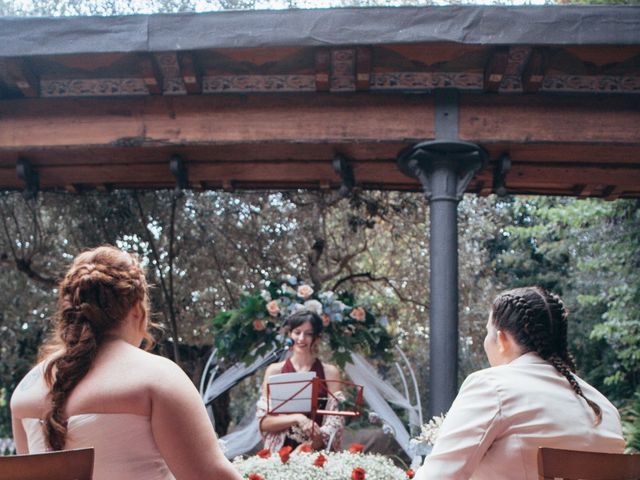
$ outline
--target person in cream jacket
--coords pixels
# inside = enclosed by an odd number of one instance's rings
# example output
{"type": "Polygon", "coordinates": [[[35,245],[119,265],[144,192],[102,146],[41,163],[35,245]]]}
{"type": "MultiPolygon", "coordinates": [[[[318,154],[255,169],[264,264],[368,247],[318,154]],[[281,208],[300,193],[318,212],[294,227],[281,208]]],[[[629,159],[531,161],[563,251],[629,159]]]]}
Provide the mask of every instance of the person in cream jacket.
{"type": "Polygon", "coordinates": [[[567,350],[567,311],[559,298],[536,286],[505,291],[496,298],[489,318],[484,346],[491,367],[471,374],[464,382],[442,425],[432,452],[416,473],[416,480],[499,480],[516,479],[537,480],[537,452],[539,447],[546,447],[615,453],[623,453],[624,443],[618,411],[602,394],[574,374],[574,364],[567,350]]]}

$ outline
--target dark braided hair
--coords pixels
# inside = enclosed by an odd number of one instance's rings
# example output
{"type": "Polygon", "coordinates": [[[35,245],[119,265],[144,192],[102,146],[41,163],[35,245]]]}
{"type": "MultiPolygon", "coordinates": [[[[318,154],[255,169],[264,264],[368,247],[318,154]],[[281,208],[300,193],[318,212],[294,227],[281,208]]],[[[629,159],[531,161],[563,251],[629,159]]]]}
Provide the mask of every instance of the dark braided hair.
{"type": "Polygon", "coordinates": [[[556,295],[548,292],[540,287],[526,287],[506,291],[497,296],[493,303],[492,314],[492,322],[498,330],[506,331],[512,335],[517,343],[527,351],[535,352],[555,367],[569,382],[576,394],[583,398],[596,414],[596,425],[602,421],[602,412],[599,405],[585,396],[573,373],[575,369],[575,363],[568,351],[567,342],[567,324],[568,312],[560,298],[556,295]]]}
{"type": "MultiPolygon", "coordinates": [[[[108,333],[119,326],[136,304],[141,304],[148,319],[147,285],[143,269],[134,257],[114,247],[102,246],[78,255],[60,284],[58,306],[54,320],[55,330],[51,339],[43,347],[41,355],[56,352],[46,366],[45,377],[50,389],[50,408],[44,416],[44,429],[47,442],[52,450],[63,450],[65,443],[67,424],[63,411],[68,396],[90,369],[102,341],[108,333]]],[[[148,332],[145,337],[148,349],[154,341],[148,332]]]]}

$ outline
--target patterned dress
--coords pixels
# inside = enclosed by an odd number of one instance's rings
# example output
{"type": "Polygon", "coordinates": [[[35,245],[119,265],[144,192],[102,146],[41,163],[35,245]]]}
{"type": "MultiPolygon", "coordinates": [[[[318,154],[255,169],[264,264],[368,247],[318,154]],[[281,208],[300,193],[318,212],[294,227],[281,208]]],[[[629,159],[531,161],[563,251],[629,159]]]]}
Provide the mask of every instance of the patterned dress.
{"type": "MultiPolygon", "coordinates": [[[[276,452],[284,446],[296,447],[302,443],[312,443],[311,431],[304,431],[297,426],[293,426],[279,432],[269,432],[261,431],[264,447],[272,452],[276,452]]],[[[331,415],[316,415],[315,422],[319,425],[325,449],[328,445],[330,450],[335,451],[340,449],[345,422],[343,416],[331,415]]],[[[338,410],[338,401],[342,401],[344,397],[341,392],[337,392],[332,395],[328,394],[325,383],[322,381],[319,392],[318,408],[325,410],[338,410]]],[[[263,394],[258,401],[256,414],[259,424],[267,415],[267,397],[263,394]]],[[[326,378],[321,361],[317,358],[310,371],[314,371],[317,377],[323,380],[326,378]]],[[[288,358],[284,364],[280,373],[292,373],[297,371],[288,358]]],[[[306,413],[307,418],[312,418],[311,413],[306,413]]]]}

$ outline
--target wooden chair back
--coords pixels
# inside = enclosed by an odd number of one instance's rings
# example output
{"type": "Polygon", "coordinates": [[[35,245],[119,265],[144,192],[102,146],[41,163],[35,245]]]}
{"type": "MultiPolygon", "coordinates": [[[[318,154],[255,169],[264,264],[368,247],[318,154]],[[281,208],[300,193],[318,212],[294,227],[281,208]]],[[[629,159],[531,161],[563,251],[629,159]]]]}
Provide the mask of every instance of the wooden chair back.
{"type": "Polygon", "coordinates": [[[33,454],[6,456],[0,456],[0,480],[93,480],[94,448],[85,449],[79,449],[33,454]]]}
{"type": "Polygon", "coordinates": [[[577,451],[548,448],[540,448],[538,452],[538,475],[540,480],[640,480],[640,455],[577,451]]]}

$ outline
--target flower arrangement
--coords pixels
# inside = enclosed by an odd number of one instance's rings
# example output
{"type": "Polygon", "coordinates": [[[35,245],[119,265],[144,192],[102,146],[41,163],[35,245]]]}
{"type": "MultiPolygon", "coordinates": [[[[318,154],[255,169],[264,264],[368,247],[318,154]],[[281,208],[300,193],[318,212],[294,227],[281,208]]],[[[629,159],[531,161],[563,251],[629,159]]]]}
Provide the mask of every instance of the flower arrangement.
{"type": "Polygon", "coordinates": [[[445,414],[433,417],[426,423],[421,426],[421,431],[419,435],[411,439],[409,447],[412,454],[422,456],[427,455],[431,450],[437,439],[441,427],[445,418],[445,414]]]}
{"type": "Polygon", "coordinates": [[[313,451],[309,448],[301,448],[292,453],[291,447],[284,447],[277,453],[273,454],[267,450],[260,451],[257,455],[246,458],[238,457],[232,463],[246,480],[288,480],[300,478],[307,480],[407,480],[413,478],[414,474],[412,470],[405,471],[394,465],[390,459],[382,455],[362,453],[361,449],[354,448],[355,444],[347,451],[337,452],[319,452],[313,451]]]}
{"type": "Polygon", "coordinates": [[[387,322],[384,317],[378,319],[363,306],[357,303],[352,295],[346,292],[337,293],[329,291],[316,292],[310,285],[300,281],[295,277],[291,276],[282,281],[267,281],[264,289],[246,293],[241,296],[239,308],[220,312],[211,322],[211,329],[219,356],[230,362],[240,361],[248,363],[257,357],[270,351],[281,342],[280,329],[285,318],[299,310],[309,310],[318,314],[323,320],[323,338],[328,341],[333,361],[342,367],[349,361],[351,352],[356,351],[373,358],[389,359],[392,339],[386,328],[387,322]]]}

